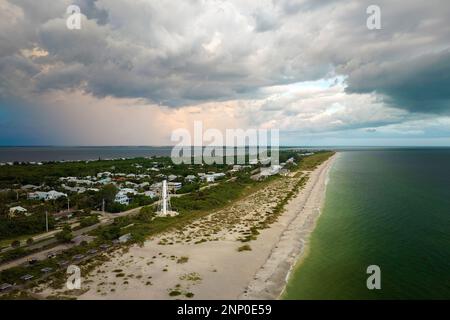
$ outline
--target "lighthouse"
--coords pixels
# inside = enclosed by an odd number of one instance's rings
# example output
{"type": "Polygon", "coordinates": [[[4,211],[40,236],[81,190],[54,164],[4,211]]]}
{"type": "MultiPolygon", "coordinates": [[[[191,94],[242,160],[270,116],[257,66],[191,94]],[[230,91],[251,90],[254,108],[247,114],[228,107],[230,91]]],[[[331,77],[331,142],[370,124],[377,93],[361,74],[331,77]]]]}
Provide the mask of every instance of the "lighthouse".
{"type": "Polygon", "coordinates": [[[167,180],[164,180],[162,183],[161,198],[159,206],[159,209],[157,213],[158,216],[163,217],[175,216],[179,214],[178,213],[174,211],[172,211],[170,203],[170,193],[169,193],[167,180]]]}

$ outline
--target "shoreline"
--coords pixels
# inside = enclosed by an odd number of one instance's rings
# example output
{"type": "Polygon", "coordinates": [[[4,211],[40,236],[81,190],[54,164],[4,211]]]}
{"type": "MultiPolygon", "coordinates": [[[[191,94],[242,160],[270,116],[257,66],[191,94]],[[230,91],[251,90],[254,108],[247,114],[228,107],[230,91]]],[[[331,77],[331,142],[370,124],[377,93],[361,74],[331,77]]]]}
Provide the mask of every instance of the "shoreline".
{"type": "Polygon", "coordinates": [[[149,239],[141,246],[135,245],[112,253],[105,262],[95,267],[84,275],[81,292],[68,292],[62,288],[57,290],[42,286],[36,293],[43,298],[50,296],[71,297],[84,300],[108,299],[112,300],[125,299],[200,299],[204,300],[215,299],[219,300],[238,299],[277,299],[284,288],[289,274],[304,251],[310,233],[320,212],[313,210],[315,206],[322,205],[325,194],[327,173],[335,159],[336,153],[312,171],[305,171],[297,177],[285,177],[240,200],[226,208],[194,221],[176,230],[172,230],[149,239]],[[274,222],[267,227],[255,232],[254,228],[264,222],[277,205],[305,174],[310,177],[302,188],[286,204],[283,211],[274,222]],[[243,241],[246,236],[253,239],[243,241]],[[299,224],[304,228],[299,231],[299,224]],[[251,235],[257,235],[254,240],[251,235]]]}
{"type": "Polygon", "coordinates": [[[336,159],[338,152],[310,173],[310,178],[303,191],[290,201],[280,219],[285,219],[286,227],[280,235],[279,240],[275,245],[268,258],[255,275],[254,279],[249,283],[247,291],[238,298],[243,299],[259,300],[262,299],[280,299],[284,292],[292,272],[301,260],[305,258],[309,249],[309,238],[316,225],[324,204],[329,176],[329,172],[336,159]]]}

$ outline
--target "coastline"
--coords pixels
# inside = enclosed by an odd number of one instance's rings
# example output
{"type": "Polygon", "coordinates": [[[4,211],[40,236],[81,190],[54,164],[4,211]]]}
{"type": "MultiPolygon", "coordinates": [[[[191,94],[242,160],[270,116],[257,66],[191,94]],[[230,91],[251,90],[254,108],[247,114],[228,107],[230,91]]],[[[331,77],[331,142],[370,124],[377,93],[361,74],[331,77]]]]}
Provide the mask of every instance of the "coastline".
{"type": "Polygon", "coordinates": [[[192,222],[180,229],[166,232],[148,240],[141,246],[133,245],[128,248],[112,253],[105,262],[93,268],[83,275],[83,283],[80,292],[67,292],[63,288],[58,290],[42,287],[35,293],[41,297],[65,296],[80,299],[204,299],[277,299],[285,287],[290,272],[305,250],[310,233],[313,229],[325,196],[327,174],[337,154],[335,154],[320,165],[312,172],[303,171],[303,176],[308,175],[309,179],[296,195],[288,201],[278,219],[266,228],[257,230],[257,238],[250,241],[242,241],[242,238],[253,234],[253,228],[265,220],[288,192],[293,190],[302,176],[281,178],[266,187],[224,209],[192,222]]]}
{"type": "Polygon", "coordinates": [[[286,226],[263,266],[259,269],[254,278],[248,286],[247,292],[240,296],[241,299],[251,299],[255,300],[264,299],[279,299],[283,294],[292,272],[299,262],[306,257],[309,242],[309,238],[315,227],[317,220],[321,213],[325,198],[329,172],[338,154],[335,154],[316,169],[310,173],[310,178],[304,189],[293,199],[288,204],[284,213],[280,219],[286,226]]]}

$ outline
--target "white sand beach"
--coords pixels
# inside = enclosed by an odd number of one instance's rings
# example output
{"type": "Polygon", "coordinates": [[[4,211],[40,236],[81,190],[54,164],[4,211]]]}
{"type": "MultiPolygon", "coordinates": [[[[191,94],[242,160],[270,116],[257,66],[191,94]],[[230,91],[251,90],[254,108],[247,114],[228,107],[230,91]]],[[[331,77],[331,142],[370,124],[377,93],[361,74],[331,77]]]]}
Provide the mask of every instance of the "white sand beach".
{"type": "MultiPolygon", "coordinates": [[[[279,200],[299,182],[301,175],[280,178],[247,197],[237,201],[228,207],[191,223],[180,230],[174,230],[158,236],[145,242],[143,246],[134,245],[127,249],[114,252],[107,261],[94,268],[88,275],[83,275],[82,293],[77,295],[77,299],[274,299],[278,298],[285,285],[288,274],[294,264],[305,251],[310,233],[313,229],[325,197],[327,174],[336,156],[336,154],[311,172],[303,172],[310,177],[307,182],[297,195],[291,199],[278,219],[267,228],[255,231],[255,226],[261,224],[273,210],[279,200]],[[242,242],[242,238],[256,235],[256,240],[242,242]]],[[[64,290],[57,291],[47,288],[38,295],[48,295],[63,294],[64,290]]]]}

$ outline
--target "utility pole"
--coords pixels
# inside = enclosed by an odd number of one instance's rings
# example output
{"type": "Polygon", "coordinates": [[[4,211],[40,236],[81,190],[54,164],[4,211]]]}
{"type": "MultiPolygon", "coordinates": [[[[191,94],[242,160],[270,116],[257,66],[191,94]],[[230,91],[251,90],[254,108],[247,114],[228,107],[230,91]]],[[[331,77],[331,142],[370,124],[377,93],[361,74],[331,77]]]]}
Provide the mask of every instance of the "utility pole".
{"type": "Polygon", "coordinates": [[[70,200],[68,196],[67,198],[67,210],[69,213],[70,209],[70,200]]]}
{"type": "Polygon", "coordinates": [[[46,232],[50,231],[48,229],[48,211],[45,211],[46,221],[46,232]]]}
{"type": "Polygon", "coordinates": [[[104,215],[105,213],[105,200],[103,197],[102,202],[102,211],[104,215]]]}

